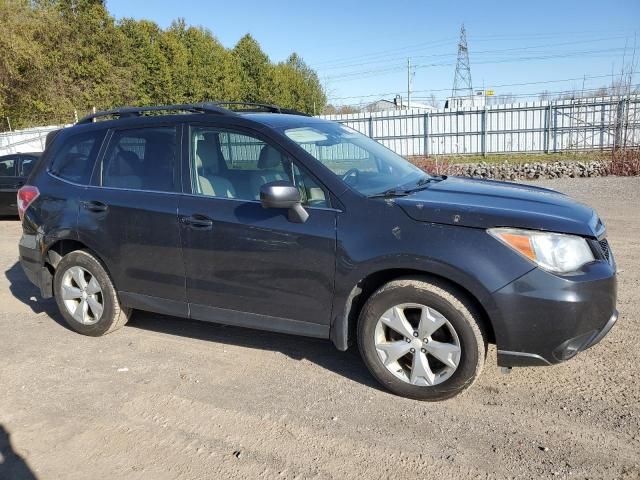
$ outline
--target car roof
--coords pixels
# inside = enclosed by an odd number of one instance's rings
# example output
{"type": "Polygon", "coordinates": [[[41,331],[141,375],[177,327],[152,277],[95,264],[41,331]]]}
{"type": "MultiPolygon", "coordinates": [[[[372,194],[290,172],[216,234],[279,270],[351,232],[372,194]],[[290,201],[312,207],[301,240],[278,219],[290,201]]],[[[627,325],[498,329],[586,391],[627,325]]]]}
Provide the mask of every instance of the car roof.
{"type": "Polygon", "coordinates": [[[222,115],[206,113],[192,113],[178,114],[172,113],[157,115],[144,115],[132,117],[105,119],[93,122],[78,123],[61,130],[66,134],[97,129],[104,129],[124,127],[134,127],[140,123],[153,124],[168,124],[187,121],[204,122],[210,120],[223,121],[228,119],[229,123],[237,125],[239,121],[246,121],[275,129],[281,129],[332,123],[330,121],[311,116],[283,113],[255,112],[238,112],[232,115],[222,115]]]}
{"type": "Polygon", "coordinates": [[[288,114],[270,113],[255,113],[241,113],[242,117],[273,128],[277,128],[298,127],[302,126],[323,124],[330,123],[330,121],[314,117],[312,117],[288,114]]]}

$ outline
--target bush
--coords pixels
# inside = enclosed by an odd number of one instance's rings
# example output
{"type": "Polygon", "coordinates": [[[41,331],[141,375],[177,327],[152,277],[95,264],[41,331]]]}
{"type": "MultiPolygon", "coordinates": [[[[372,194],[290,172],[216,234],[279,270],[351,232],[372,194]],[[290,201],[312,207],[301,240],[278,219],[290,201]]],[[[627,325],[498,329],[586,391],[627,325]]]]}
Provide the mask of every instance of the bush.
{"type": "Polygon", "coordinates": [[[435,175],[439,175],[450,174],[452,169],[451,168],[452,165],[450,160],[446,158],[429,157],[419,156],[414,156],[409,158],[412,163],[428,173],[435,175]]]}
{"type": "Polygon", "coordinates": [[[636,149],[632,149],[630,150],[618,151],[613,153],[610,160],[608,169],[610,175],[623,176],[636,176],[640,175],[640,150],[636,149]]]}

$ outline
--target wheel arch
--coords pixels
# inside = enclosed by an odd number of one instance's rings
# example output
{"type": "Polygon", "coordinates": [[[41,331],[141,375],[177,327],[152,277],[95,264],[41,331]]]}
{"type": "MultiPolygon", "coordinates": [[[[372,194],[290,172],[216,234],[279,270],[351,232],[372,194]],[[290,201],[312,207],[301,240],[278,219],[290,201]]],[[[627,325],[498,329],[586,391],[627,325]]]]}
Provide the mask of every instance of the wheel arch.
{"type": "Polygon", "coordinates": [[[67,239],[58,239],[46,248],[44,257],[45,261],[45,266],[53,276],[60,261],[64,256],[72,252],[80,250],[85,250],[98,260],[109,276],[112,282],[114,281],[108,266],[102,257],[93,249],[90,246],[79,240],[66,238],[67,239]]]}
{"type": "Polygon", "coordinates": [[[483,324],[489,343],[495,343],[496,339],[494,327],[487,309],[480,299],[483,292],[474,289],[469,284],[464,285],[438,273],[419,269],[403,268],[390,268],[370,272],[359,280],[352,288],[342,306],[342,311],[335,316],[330,331],[330,337],[335,346],[340,350],[345,350],[354,342],[360,313],[364,305],[371,295],[382,286],[394,280],[407,277],[420,278],[426,281],[435,280],[446,285],[452,290],[463,297],[477,309],[483,324]]]}

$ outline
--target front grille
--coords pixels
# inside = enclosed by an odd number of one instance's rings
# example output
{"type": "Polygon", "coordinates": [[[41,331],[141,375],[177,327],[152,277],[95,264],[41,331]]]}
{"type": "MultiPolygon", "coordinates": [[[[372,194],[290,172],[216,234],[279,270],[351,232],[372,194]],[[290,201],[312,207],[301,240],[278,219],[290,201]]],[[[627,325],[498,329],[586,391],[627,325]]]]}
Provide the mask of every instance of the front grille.
{"type": "Polygon", "coordinates": [[[600,249],[605,259],[609,262],[610,262],[610,251],[608,241],[604,239],[598,242],[600,247],[600,249]]]}

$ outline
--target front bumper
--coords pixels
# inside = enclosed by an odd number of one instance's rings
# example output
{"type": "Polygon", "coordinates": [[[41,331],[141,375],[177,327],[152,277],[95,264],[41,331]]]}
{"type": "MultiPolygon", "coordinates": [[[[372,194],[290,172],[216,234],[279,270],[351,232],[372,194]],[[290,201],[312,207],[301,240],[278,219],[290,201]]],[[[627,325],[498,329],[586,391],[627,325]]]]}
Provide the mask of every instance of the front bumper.
{"type": "Polygon", "coordinates": [[[507,367],[549,365],[565,361],[599,342],[617,322],[615,265],[600,260],[584,266],[581,271],[571,276],[561,277],[537,268],[528,273],[494,293],[493,298],[496,308],[490,315],[493,321],[498,351],[498,365],[507,367]]]}
{"type": "Polygon", "coordinates": [[[53,280],[51,272],[45,266],[44,259],[38,244],[36,235],[23,234],[19,243],[19,253],[20,263],[28,279],[40,289],[42,298],[49,298],[53,296],[52,280],[53,280]]]}

